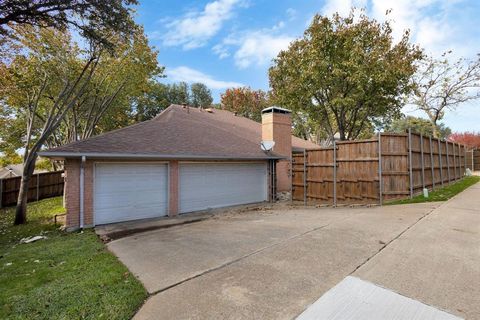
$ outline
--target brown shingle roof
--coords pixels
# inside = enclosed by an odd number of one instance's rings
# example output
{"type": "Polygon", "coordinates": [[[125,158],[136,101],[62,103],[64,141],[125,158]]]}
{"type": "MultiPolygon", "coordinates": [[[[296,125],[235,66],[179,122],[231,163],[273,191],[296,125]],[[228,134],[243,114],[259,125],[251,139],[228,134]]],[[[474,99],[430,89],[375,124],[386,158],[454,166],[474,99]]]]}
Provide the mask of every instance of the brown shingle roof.
{"type": "MultiPolygon", "coordinates": [[[[131,126],[102,134],[85,140],[72,143],[42,152],[40,155],[64,157],[87,154],[100,154],[106,157],[110,154],[122,154],[167,157],[188,158],[193,158],[197,157],[214,159],[219,158],[243,159],[247,158],[258,159],[266,159],[278,156],[271,154],[266,154],[260,149],[261,133],[261,124],[246,118],[237,116],[228,111],[214,109],[212,113],[196,108],[187,108],[177,105],[171,105],[154,119],[136,124],[131,126]]],[[[292,143],[294,148],[314,148],[319,146],[312,143],[292,136],[292,143]]]]}

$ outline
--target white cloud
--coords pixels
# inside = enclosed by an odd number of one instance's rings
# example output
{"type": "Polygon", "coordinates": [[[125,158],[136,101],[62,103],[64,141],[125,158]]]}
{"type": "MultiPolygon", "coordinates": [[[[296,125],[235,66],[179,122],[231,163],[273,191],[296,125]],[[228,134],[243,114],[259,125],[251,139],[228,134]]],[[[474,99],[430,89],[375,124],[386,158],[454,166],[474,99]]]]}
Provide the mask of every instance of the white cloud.
{"type": "Polygon", "coordinates": [[[291,21],[295,20],[297,16],[297,12],[296,10],[292,8],[288,8],[286,11],[286,14],[289,21],[291,21]]]}
{"type": "Polygon", "coordinates": [[[235,7],[243,4],[242,0],[217,0],[206,4],[202,12],[194,11],[189,12],[179,19],[167,23],[168,31],[163,38],[163,44],[166,46],[182,46],[186,50],[204,46],[210,38],[217,34],[222,27],[224,22],[232,17],[235,7]]]}
{"type": "Polygon", "coordinates": [[[274,35],[261,31],[255,31],[247,34],[238,41],[239,49],[234,53],[235,64],[240,68],[246,68],[252,65],[261,66],[270,63],[273,58],[277,56],[280,51],[287,48],[293,38],[286,35],[274,35]]]}
{"type": "Polygon", "coordinates": [[[439,55],[443,52],[457,47],[462,47],[458,40],[458,29],[449,17],[453,7],[458,5],[462,0],[416,0],[418,1],[404,0],[328,0],[322,9],[323,14],[330,14],[338,12],[345,17],[350,11],[351,7],[361,8],[366,7],[369,16],[380,21],[390,20],[393,31],[394,40],[400,40],[405,30],[410,30],[412,40],[426,50],[429,54],[439,55]],[[387,10],[391,12],[386,16],[387,10]]]}
{"type": "Polygon", "coordinates": [[[374,17],[381,21],[389,18],[392,22],[393,34],[396,39],[399,39],[405,30],[409,29],[412,33],[416,33],[419,24],[424,17],[425,13],[422,11],[425,9],[437,0],[423,0],[414,2],[406,0],[397,0],[393,1],[389,0],[386,1],[382,0],[372,0],[372,5],[371,12],[374,17]],[[385,15],[387,10],[391,10],[388,16],[385,15]]]}
{"type": "Polygon", "coordinates": [[[269,29],[253,30],[235,34],[231,34],[223,40],[221,44],[216,45],[212,50],[221,58],[231,54],[229,51],[234,51],[233,58],[236,66],[241,69],[244,69],[251,66],[264,66],[269,64],[272,60],[282,50],[287,49],[290,43],[294,38],[285,34],[279,34],[279,31],[286,25],[282,20],[269,29]]]}
{"type": "Polygon", "coordinates": [[[188,83],[199,82],[203,83],[212,89],[221,89],[234,87],[238,87],[245,86],[239,82],[215,80],[209,75],[203,73],[197,70],[190,68],[186,66],[181,66],[168,70],[168,68],[166,73],[169,78],[175,81],[183,81],[188,83]]]}
{"type": "Polygon", "coordinates": [[[212,47],[212,51],[220,58],[218,59],[223,59],[231,55],[230,54],[228,51],[228,48],[222,44],[218,44],[212,47]]]}
{"type": "Polygon", "coordinates": [[[341,16],[345,16],[349,14],[351,10],[352,7],[361,8],[365,7],[367,5],[367,1],[365,0],[328,0],[322,9],[323,14],[327,15],[331,15],[334,13],[338,12],[341,16]]]}

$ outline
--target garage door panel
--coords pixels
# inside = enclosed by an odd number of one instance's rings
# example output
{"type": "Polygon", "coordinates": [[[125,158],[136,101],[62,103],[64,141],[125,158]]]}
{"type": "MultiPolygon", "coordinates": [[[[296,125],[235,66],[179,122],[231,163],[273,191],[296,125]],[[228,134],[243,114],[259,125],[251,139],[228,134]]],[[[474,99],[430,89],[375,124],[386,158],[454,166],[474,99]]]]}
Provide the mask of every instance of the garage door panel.
{"type": "Polygon", "coordinates": [[[179,193],[180,213],[188,212],[241,204],[259,202],[265,201],[267,197],[267,175],[266,164],[262,163],[235,164],[229,163],[220,163],[196,164],[191,163],[180,165],[180,182],[179,193]]]}
{"type": "Polygon", "coordinates": [[[144,164],[140,163],[114,164],[97,164],[95,175],[95,224],[103,224],[131,220],[158,217],[167,215],[168,199],[167,193],[168,183],[168,168],[166,164],[144,164]]]}

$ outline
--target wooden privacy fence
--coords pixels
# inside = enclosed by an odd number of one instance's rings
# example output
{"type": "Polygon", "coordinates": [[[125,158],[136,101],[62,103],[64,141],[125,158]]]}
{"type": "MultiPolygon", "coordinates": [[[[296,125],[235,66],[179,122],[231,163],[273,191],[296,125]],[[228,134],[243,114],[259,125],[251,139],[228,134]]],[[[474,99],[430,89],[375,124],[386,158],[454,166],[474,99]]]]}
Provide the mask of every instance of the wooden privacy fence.
{"type": "MultiPolygon", "coordinates": [[[[54,172],[50,172],[34,174],[29,182],[28,195],[28,201],[36,201],[47,198],[63,195],[64,182],[63,171],[56,171],[54,172]]],[[[14,177],[12,178],[0,179],[0,208],[9,206],[16,205],[20,186],[21,177],[14,177]]]]}
{"type": "Polygon", "coordinates": [[[292,196],[293,200],[333,205],[344,204],[372,204],[397,199],[412,197],[417,194],[422,193],[424,188],[434,189],[462,178],[466,167],[466,150],[465,146],[432,138],[409,132],[408,134],[380,133],[376,138],[364,140],[335,142],[333,147],[327,148],[308,150],[304,152],[292,154],[292,196]]]}
{"type": "Polygon", "coordinates": [[[467,158],[466,163],[467,161],[467,165],[466,167],[471,169],[473,171],[480,171],[480,149],[476,149],[472,150],[469,150],[467,153],[467,158]]]}

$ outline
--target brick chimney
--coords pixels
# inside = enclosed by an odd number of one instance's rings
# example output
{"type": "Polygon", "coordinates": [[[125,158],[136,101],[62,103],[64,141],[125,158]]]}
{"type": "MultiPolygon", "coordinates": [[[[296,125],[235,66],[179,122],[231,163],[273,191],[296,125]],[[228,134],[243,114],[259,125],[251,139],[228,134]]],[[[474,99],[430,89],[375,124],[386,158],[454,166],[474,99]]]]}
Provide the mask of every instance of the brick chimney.
{"type": "Polygon", "coordinates": [[[262,110],[262,140],[270,140],[275,142],[272,152],[285,157],[288,159],[278,161],[276,173],[277,183],[277,192],[286,192],[291,190],[291,165],[292,143],[291,133],[292,129],[291,120],[291,111],[289,110],[273,106],[262,110]]]}

